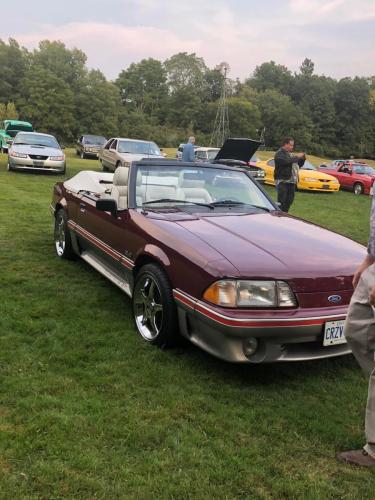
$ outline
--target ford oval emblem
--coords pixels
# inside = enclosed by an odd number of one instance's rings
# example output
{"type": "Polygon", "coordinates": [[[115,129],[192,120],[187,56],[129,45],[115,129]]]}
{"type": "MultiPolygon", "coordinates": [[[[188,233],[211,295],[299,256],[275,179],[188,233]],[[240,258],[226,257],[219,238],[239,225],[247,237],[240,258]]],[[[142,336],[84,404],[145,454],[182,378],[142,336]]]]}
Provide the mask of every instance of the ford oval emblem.
{"type": "Polygon", "coordinates": [[[339,303],[342,299],[343,298],[339,295],[332,295],[328,297],[328,301],[332,302],[333,303],[339,303]]]}

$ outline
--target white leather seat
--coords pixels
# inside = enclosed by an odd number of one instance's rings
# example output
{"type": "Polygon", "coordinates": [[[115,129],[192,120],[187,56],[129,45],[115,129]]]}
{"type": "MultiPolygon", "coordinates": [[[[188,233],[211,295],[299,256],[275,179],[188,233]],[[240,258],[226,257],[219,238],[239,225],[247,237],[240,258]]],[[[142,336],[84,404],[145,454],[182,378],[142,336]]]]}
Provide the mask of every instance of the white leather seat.
{"type": "Polygon", "coordinates": [[[183,174],[179,180],[179,190],[178,197],[182,198],[180,192],[182,192],[185,200],[197,203],[211,203],[212,199],[208,191],[204,188],[205,182],[204,180],[196,179],[185,179],[183,174]]]}
{"type": "Polygon", "coordinates": [[[113,185],[111,191],[111,197],[116,200],[118,209],[122,210],[128,208],[128,185],[129,167],[118,167],[115,171],[113,178],[113,185]]]}

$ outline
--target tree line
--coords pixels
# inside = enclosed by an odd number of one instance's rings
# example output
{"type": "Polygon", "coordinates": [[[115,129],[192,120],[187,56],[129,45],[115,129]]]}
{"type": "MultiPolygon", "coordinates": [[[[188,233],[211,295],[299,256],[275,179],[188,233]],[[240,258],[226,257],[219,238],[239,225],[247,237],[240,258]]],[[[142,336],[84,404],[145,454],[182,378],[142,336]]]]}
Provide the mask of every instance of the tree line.
{"type": "MultiPolygon", "coordinates": [[[[114,81],[109,81],[101,71],[87,68],[85,54],[79,49],[69,49],[61,42],[43,40],[35,51],[29,51],[10,38],[8,42],[0,41],[0,119],[17,118],[32,122],[37,130],[54,134],[64,144],[71,144],[78,135],[86,133],[102,135],[150,139],[164,146],[176,146],[194,132],[199,144],[209,145],[223,83],[223,76],[219,69],[210,69],[201,57],[184,52],[176,54],[164,61],[148,58],[123,69],[114,81]]],[[[314,62],[305,58],[297,72],[293,73],[286,67],[271,61],[258,65],[245,81],[227,79],[228,106],[231,136],[257,138],[260,130],[265,129],[265,143],[268,148],[277,148],[285,135],[295,137],[297,147],[312,153],[334,157],[353,155],[359,157],[375,157],[375,76],[336,79],[314,74],[314,62]]]]}

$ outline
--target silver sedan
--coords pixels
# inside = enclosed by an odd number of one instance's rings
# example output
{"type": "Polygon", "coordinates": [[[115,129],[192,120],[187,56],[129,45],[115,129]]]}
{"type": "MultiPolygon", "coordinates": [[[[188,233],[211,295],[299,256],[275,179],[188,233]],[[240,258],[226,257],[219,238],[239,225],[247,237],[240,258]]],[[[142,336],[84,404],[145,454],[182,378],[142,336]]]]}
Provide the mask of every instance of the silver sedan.
{"type": "Polygon", "coordinates": [[[56,173],[65,173],[66,167],[66,159],[61,147],[53,135],[31,132],[19,132],[16,136],[11,147],[8,152],[8,171],[17,170],[48,171],[56,173]]]}

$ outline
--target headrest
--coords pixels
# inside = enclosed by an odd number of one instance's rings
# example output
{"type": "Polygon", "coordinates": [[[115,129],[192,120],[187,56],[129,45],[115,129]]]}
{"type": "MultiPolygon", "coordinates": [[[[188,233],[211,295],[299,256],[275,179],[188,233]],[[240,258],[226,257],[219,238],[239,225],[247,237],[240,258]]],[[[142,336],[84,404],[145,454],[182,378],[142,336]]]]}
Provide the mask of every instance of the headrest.
{"type": "Polygon", "coordinates": [[[117,167],[114,174],[113,179],[113,185],[123,186],[128,184],[129,167],[117,167]]]}
{"type": "Polygon", "coordinates": [[[195,173],[193,174],[185,172],[180,176],[179,181],[179,186],[183,188],[202,188],[205,186],[205,182],[200,174],[198,178],[195,173]]]}

